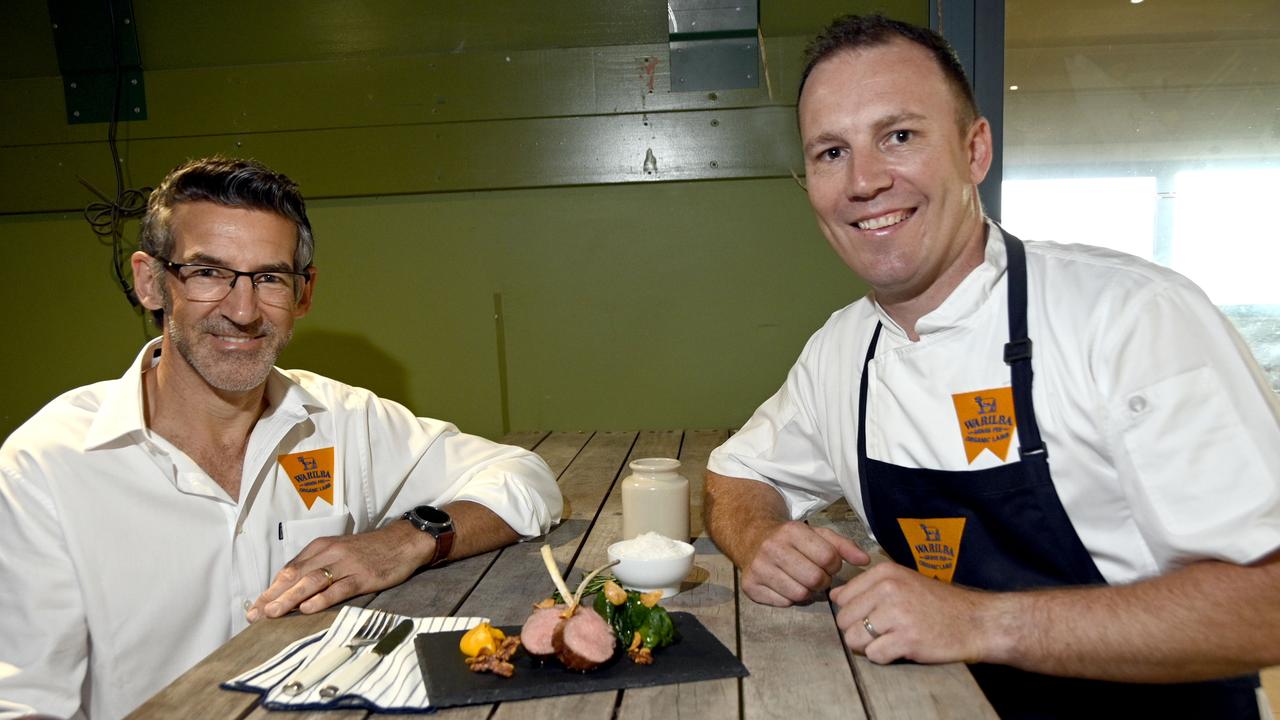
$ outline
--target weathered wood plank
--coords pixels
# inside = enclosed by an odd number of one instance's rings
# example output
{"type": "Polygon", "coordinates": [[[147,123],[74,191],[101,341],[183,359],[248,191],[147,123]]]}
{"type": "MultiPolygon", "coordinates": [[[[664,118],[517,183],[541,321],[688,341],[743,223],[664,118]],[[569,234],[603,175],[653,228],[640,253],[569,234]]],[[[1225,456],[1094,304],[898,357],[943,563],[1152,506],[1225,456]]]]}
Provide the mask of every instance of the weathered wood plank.
{"type": "Polygon", "coordinates": [[[492,717],[492,720],[587,720],[610,720],[613,715],[617,696],[620,691],[606,691],[602,692],[580,694],[501,704],[492,717]]]}
{"type": "MultiPolygon", "coordinates": [[[[690,480],[691,500],[691,526],[694,536],[695,553],[694,572],[679,594],[662,602],[669,610],[692,612],[723,643],[733,651],[737,651],[735,573],[732,563],[720,553],[708,537],[702,537],[700,516],[702,483],[707,455],[728,437],[726,431],[685,431],[681,449],[682,473],[690,480]]],[[[695,717],[701,720],[734,719],[739,717],[739,679],[729,679],[629,690],[624,693],[617,717],[623,720],[664,720],[681,717],[695,717]]]]}
{"type": "Polygon", "coordinates": [[[531,450],[546,438],[550,434],[546,431],[519,431],[509,433],[499,440],[502,444],[512,445],[523,448],[527,450],[531,450]]]}
{"type": "MultiPolygon", "coordinates": [[[[828,603],[820,599],[803,606],[776,608],[759,605],[739,591],[738,597],[739,607],[741,656],[752,676],[743,680],[744,719],[777,717],[785,714],[809,718],[867,718],[867,712],[854,682],[852,669],[828,603]]],[[[830,523],[828,518],[819,516],[819,523],[830,523]]]]}
{"type": "Polygon", "coordinates": [[[872,720],[998,720],[998,716],[976,684],[968,670],[963,664],[929,665],[878,665],[859,655],[852,657],[859,687],[872,720]]]}
{"type": "Polygon", "coordinates": [[[739,607],[741,656],[751,675],[743,680],[743,719],[785,717],[824,718],[867,718],[862,701],[856,688],[834,620],[826,602],[816,601],[807,605],[784,608],[775,608],[757,604],[740,592],[738,597],[739,607]]]}
{"type": "MultiPolygon", "coordinates": [[[[994,720],[998,717],[964,664],[924,665],[905,663],[886,666],[875,664],[860,655],[855,655],[846,649],[845,654],[854,671],[861,697],[872,720],[955,720],[972,718],[976,720],[994,720]]],[[[825,526],[854,539],[872,555],[872,564],[891,561],[879,546],[870,540],[864,526],[853,510],[842,502],[831,507],[810,522],[817,526],[825,526]]],[[[846,565],[834,583],[843,584],[863,570],[846,565]]],[[[838,609],[830,603],[832,616],[838,609]]]]}
{"type": "Polygon", "coordinates": [[[560,478],[573,460],[582,450],[592,436],[590,432],[554,432],[536,445],[533,449],[548,465],[555,475],[560,478]]]}

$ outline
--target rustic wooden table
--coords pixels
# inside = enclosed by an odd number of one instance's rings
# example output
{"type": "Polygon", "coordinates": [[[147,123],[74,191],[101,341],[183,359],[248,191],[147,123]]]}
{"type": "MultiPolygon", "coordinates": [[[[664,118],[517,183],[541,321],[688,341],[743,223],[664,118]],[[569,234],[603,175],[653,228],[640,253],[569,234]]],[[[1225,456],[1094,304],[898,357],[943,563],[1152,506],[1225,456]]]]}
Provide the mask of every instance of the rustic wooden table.
{"type": "MultiPolygon", "coordinates": [[[[693,533],[697,550],[695,568],[682,593],[662,602],[671,609],[690,612],[743,660],[750,677],[587,694],[442,710],[437,717],[449,720],[498,718],[697,718],[701,720],[767,718],[816,718],[869,719],[993,718],[997,717],[963,665],[924,666],[908,664],[878,666],[845,651],[828,602],[782,609],[759,606],[740,593],[736,569],[703,534],[700,517],[702,476],[708,454],[728,436],[726,431],[682,431],[517,433],[504,441],[537,451],[557,474],[566,502],[565,520],[545,537],[572,586],[583,572],[606,562],[606,547],[621,534],[621,504],[618,480],[627,474],[627,461],[643,457],[679,457],[691,487],[693,533]]],[[[488,616],[497,624],[521,624],[537,594],[551,589],[539,555],[541,540],[513,546],[421,573],[400,586],[353,602],[414,616],[488,616]]],[[[328,627],[335,611],[308,616],[296,615],[251,626],[146,702],[130,718],[261,718],[269,715],[299,719],[365,718],[364,710],[272,713],[257,707],[258,695],[219,689],[219,683],[266,659],[293,640],[328,627]]],[[[852,512],[842,503],[812,521],[865,540],[865,535],[852,512]]]]}

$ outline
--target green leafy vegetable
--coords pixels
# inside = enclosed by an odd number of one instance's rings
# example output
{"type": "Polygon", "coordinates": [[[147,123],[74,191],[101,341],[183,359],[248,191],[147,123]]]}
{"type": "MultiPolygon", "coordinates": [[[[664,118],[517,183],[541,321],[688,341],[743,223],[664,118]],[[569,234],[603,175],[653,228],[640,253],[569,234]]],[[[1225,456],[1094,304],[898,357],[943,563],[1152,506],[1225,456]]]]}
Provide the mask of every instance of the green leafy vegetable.
{"type": "Polygon", "coordinates": [[[596,612],[609,623],[622,647],[626,648],[630,646],[636,632],[641,633],[641,646],[653,649],[661,648],[672,644],[678,640],[679,636],[668,612],[660,606],[647,607],[640,601],[641,593],[628,590],[626,602],[615,606],[608,601],[603,592],[597,593],[593,605],[596,612]]]}

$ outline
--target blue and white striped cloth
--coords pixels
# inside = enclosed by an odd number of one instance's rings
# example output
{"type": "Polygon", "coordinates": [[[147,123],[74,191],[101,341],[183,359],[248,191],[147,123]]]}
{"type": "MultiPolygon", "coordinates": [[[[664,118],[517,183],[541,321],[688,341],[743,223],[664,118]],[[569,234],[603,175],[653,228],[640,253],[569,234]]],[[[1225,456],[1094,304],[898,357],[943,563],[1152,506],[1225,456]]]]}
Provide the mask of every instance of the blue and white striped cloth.
{"type": "MultiPolygon", "coordinates": [[[[349,606],[342,608],[329,630],[305,637],[290,644],[266,662],[222,684],[223,688],[262,694],[262,706],[271,710],[294,710],[348,708],[362,708],[376,712],[423,712],[431,708],[419,666],[413,636],[422,633],[466,630],[488,619],[476,617],[450,617],[408,618],[415,622],[414,634],[398,646],[345,694],[331,699],[320,698],[319,691],[325,684],[323,680],[297,695],[287,695],[282,692],[283,681],[306,663],[329,649],[346,643],[374,610],[349,606]]],[[[405,618],[395,617],[393,626],[405,618]]]]}

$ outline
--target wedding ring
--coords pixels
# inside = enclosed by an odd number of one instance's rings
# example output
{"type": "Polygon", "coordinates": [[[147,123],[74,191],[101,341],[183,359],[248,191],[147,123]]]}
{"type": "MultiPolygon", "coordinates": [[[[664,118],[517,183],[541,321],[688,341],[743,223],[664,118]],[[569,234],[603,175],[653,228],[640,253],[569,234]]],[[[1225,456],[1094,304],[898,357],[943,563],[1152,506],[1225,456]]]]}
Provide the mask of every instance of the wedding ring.
{"type": "Polygon", "coordinates": [[[862,623],[865,630],[873,640],[877,639],[882,635],[875,628],[869,619],[869,617],[864,617],[862,623]]]}
{"type": "Polygon", "coordinates": [[[320,570],[325,576],[327,580],[327,586],[331,586],[334,581],[334,576],[330,570],[326,567],[321,567],[320,570]]]}

